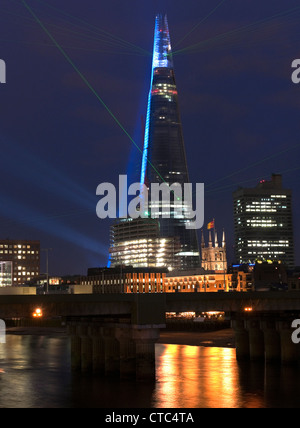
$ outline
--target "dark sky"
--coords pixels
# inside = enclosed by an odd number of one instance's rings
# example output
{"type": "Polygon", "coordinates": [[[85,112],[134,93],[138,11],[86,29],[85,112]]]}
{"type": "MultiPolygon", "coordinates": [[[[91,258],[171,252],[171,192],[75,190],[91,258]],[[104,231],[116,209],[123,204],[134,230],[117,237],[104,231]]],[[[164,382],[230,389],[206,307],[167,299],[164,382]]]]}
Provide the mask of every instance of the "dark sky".
{"type": "MultiPolygon", "coordinates": [[[[168,16],[185,142],[191,181],[206,183],[205,224],[215,218],[217,231],[226,228],[229,262],[233,262],[233,219],[232,192],[239,186],[253,187],[261,179],[269,179],[272,173],[282,173],[284,186],[293,190],[296,263],[300,265],[299,215],[300,197],[299,86],[291,83],[292,61],[300,56],[300,6],[297,0],[222,0],[189,0],[149,1],[133,0],[87,1],[27,0],[29,6],[73,62],[72,66],[30,13],[21,0],[2,0],[0,19],[0,58],[7,63],[7,84],[0,84],[0,183],[0,238],[39,239],[43,248],[52,248],[49,258],[50,275],[85,274],[88,267],[107,264],[110,220],[99,220],[96,215],[96,186],[104,181],[117,184],[119,174],[138,172],[141,155],[98,98],[97,94],[138,145],[142,147],[141,117],[146,115],[146,105],[150,82],[151,60],[155,13],[166,12],[168,16]],[[74,67],[87,79],[95,92],[88,88],[74,67]]],[[[46,270],[43,255],[41,270],[46,270]]]]}

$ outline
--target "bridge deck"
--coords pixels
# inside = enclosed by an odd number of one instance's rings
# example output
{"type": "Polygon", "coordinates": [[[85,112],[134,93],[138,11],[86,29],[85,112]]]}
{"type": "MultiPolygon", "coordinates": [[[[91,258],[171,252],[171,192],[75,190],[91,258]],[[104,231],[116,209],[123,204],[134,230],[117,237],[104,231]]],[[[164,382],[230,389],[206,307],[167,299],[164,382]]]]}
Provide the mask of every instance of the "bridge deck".
{"type": "Polygon", "coordinates": [[[159,324],[163,322],[166,312],[207,311],[241,312],[247,306],[258,312],[277,311],[300,311],[300,292],[260,292],[240,293],[236,292],[224,293],[176,293],[142,294],[98,294],[76,295],[38,295],[34,296],[14,295],[0,296],[0,318],[4,319],[15,317],[30,317],[37,307],[41,308],[46,317],[69,316],[106,316],[110,315],[121,316],[130,315],[133,323],[144,323],[159,324]]]}

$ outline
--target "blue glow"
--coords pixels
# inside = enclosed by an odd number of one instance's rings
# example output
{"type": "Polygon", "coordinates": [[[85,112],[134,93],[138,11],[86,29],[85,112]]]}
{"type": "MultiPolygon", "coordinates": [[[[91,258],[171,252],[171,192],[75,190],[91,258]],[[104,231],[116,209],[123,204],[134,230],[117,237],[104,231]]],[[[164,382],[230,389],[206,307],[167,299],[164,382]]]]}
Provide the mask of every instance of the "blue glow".
{"type": "Polygon", "coordinates": [[[171,46],[168,26],[167,17],[165,16],[161,26],[164,28],[158,28],[160,19],[162,22],[162,17],[158,16],[156,17],[157,27],[154,42],[153,65],[153,69],[159,67],[165,67],[172,68],[171,51],[171,46]]]}
{"type": "Polygon", "coordinates": [[[34,211],[30,208],[6,196],[2,192],[1,196],[0,213],[11,221],[15,219],[17,223],[24,224],[24,223],[33,228],[45,232],[50,235],[54,236],[73,244],[80,248],[88,250],[98,255],[101,254],[106,256],[108,248],[95,239],[91,238],[83,233],[66,225],[65,225],[58,221],[57,216],[50,216],[40,212],[34,211]]]}
{"type": "Polygon", "coordinates": [[[166,15],[164,18],[164,22],[162,24],[162,17],[157,14],[156,18],[154,35],[153,58],[152,62],[151,79],[150,89],[148,97],[147,114],[145,128],[145,132],[143,153],[142,162],[140,183],[145,184],[146,171],[147,167],[148,159],[149,137],[151,103],[152,89],[153,81],[154,69],[158,67],[167,67],[172,68],[171,49],[170,39],[167,19],[166,15]]]}
{"type": "Polygon", "coordinates": [[[35,186],[52,193],[56,196],[60,196],[64,200],[68,200],[77,204],[82,208],[83,207],[93,210],[97,201],[93,188],[91,193],[78,183],[72,178],[60,171],[43,159],[35,154],[29,152],[28,148],[23,147],[15,141],[10,141],[6,138],[1,137],[0,141],[2,149],[1,162],[1,168],[7,170],[8,174],[12,172],[11,165],[11,158],[18,164],[18,168],[14,168],[13,173],[14,176],[19,176],[22,182],[27,181],[35,186]]]}
{"type": "Polygon", "coordinates": [[[235,264],[231,266],[234,267],[241,267],[247,265],[251,267],[256,265],[254,264],[249,264],[251,263],[247,264],[235,264]]]}
{"type": "MultiPolygon", "coordinates": [[[[153,65],[154,65],[154,61],[152,61],[151,79],[149,95],[148,96],[147,113],[145,127],[144,145],[143,152],[142,161],[141,174],[140,183],[141,185],[145,183],[145,179],[148,157],[149,135],[150,116],[151,104],[151,95],[153,79],[153,74],[154,70],[153,65]]],[[[156,45],[155,40],[157,35],[158,23],[158,17],[156,17],[154,36],[153,58],[154,58],[156,45]]]]}

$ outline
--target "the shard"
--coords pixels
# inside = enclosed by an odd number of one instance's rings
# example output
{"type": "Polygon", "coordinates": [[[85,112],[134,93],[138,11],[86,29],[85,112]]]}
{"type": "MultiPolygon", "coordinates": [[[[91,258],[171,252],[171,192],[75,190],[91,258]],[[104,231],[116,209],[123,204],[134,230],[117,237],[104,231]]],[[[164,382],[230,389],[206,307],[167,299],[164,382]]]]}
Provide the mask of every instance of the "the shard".
{"type": "MultiPolygon", "coordinates": [[[[157,15],[155,25],[153,56],[151,76],[151,82],[148,103],[140,181],[150,189],[152,183],[160,183],[164,182],[169,184],[178,183],[182,185],[189,182],[189,178],[178,100],[177,88],[175,78],[170,38],[167,17],[162,15],[157,15]]],[[[199,249],[196,229],[186,229],[187,219],[181,215],[177,215],[174,202],[170,201],[170,218],[159,218],[160,232],[161,237],[180,237],[181,249],[178,255],[182,269],[188,269],[200,265],[199,249]]],[[[151,203],[153,209],[153,200],[149,204],[149,213],[151,213],[151,203]]]]}

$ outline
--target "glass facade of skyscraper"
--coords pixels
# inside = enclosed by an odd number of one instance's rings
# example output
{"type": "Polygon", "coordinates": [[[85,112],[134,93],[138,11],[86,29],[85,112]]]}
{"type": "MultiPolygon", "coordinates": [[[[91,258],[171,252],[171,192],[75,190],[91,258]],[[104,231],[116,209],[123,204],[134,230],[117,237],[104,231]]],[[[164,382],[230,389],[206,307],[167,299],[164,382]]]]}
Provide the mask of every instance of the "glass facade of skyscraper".
{"type": "Polygon", "coordinates": [[[282,184],[282,176],[273,174],[271,182],[262,180],[257,187],[250,189],[243,188],[238,190],[234,193],[234,212],[235,234],[235,242],[236,258],[239,263],[253,263],[257,261],[283,262],[288,268],[294,268],[294,249],[292,215],[292,195],[290,190],[283,189],[282,184]]]}
{"type": "MultiPolygon", "coordinates": [[[[189,183],[189,178],[178,100],[177,88],[175,78],[168,25],[166,16],[158,15],[156,19],[150,92],[149,93],[147,116],[145,131],[144,147],[141,171],[141,184],[145,184],[149,190],[152,183],[167,183],[171,185],[178,182],[183,188],[183,183],[189,183]]],[[[174,201],[174,193],[166,208],[163,201],[152,201],[150,192],[149,215],[154,208],[154,203],[159,206],[161,216],[166,209],[170,210],[170,218],[159,218],[160,232],[161,237],[179,237],[181,245],[181,250],[179,254],[182,268],[200,266],[199,250],[196,230],[186,229],[187,219],[182,213],[178,214],[174,201]]],[[[183,206],[183,210],[188,210],[192,207],[183,206]]]]}

